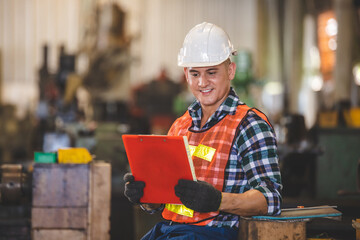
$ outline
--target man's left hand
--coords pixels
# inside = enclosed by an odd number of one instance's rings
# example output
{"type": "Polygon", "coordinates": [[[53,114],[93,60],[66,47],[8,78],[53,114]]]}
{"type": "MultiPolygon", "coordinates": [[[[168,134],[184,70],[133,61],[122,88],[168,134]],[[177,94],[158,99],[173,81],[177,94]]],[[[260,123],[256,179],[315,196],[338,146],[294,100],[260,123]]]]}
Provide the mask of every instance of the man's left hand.
{"type": "Polygon", "coordinates": [[[195,211],[200,212],[209,212],[216,211],[219,209],[222,197],[222,193],[210,184],[206,182],[202,181],[196,181],[180,179],[175,187],[175,195],[179,197],[182,203],[187,207],[195,211]]]}

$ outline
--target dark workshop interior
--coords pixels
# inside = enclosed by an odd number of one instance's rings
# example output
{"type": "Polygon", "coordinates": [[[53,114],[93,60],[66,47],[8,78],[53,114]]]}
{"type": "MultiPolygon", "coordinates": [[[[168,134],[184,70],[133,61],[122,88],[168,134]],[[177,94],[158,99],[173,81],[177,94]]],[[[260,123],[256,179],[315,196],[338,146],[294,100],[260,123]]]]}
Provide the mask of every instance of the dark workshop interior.
{"type": "Polygon", "coordinates": [[[122,138],[122,134],[147,134],[166,135],[173,121],[185,112],[194,99],[187,87],[183,69],[177,66],[177,55],[186,34],[193,26],[205,21],[221,26],[229,35],[238,53],[232,60],[238,65],[232,85],[241,100],[251,107],[259,108],[268,116],[277,136],[279,162],[282,178],[282,209],[323,206],[328,206],[340,212],[342,216],[334,218],[327,216],[301,219],[306,229],[304,236],[286,239],[360,239],[360,0],[79,0],[0,0],[0,240],[86,239],[101,240],[138,240],[161,218],[161,214],[148,215],[124,196],[124,176],[130,169],[122,138]]]}

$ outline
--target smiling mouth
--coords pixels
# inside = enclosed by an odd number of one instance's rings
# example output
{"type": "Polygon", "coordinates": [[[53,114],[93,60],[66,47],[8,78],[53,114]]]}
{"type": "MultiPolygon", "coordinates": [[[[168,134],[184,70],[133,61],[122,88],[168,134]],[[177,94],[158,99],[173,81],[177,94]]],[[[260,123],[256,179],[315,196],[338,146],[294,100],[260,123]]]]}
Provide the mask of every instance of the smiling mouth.
{"type": "Polygon", "coordinates": [[[214,89],[208,89],[204,90],[200,90],[201,93],[208,93],[212,91],[214,89]]]}

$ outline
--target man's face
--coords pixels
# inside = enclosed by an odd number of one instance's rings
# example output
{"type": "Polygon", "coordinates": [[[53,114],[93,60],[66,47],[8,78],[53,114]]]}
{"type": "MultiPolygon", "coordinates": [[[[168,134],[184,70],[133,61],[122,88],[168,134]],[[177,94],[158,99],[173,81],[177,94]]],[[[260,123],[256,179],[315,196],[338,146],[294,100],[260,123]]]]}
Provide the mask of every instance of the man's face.
{"type": "Polygon", "coordinates": [[[189,87],[193,94],[201,104],[203,108],[207,108],[215,111],[221,104],[226,98],[229,92],[230,88],[230,81],[234,78],[236,67],[235,63],[229,63],[225,62],[218,65],[209,67],[192,67],[184,68],[184,71],[189,87]]]}

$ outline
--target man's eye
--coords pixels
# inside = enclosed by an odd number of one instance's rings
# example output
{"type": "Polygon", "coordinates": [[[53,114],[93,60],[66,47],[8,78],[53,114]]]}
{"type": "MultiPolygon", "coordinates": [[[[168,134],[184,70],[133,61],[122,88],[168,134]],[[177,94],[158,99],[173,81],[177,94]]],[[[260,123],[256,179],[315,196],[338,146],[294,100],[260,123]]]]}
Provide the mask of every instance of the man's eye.
{"type": "Polygon", "coordinates": [[[217,73],[215,72],[209,72],[209,75],[213,75],[217,73]]]}
{"type": "Polygon", "coordinates": [[[196,77],[200,75],[197,73],[194,73],[190,74],[194,77],[196,77]]]}

